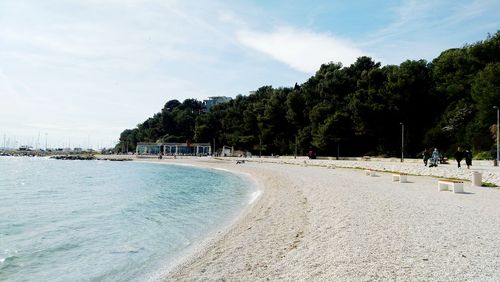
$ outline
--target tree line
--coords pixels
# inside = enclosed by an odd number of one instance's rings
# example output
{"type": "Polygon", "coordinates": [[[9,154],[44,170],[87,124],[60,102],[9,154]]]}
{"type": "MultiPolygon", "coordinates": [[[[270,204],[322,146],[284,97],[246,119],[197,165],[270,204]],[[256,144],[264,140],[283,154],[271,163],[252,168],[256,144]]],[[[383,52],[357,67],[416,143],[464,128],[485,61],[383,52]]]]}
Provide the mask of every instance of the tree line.
{"type": "Polygon", "coordinates": [[[400,154],[402,123],[404,127],[405,156],[418,156],[426,148],[438,148],[442,151],[450,153],[458,146],[469,148],[476,152],[484,151],[488,154],[496,149],[496,111],[492,106],[500,106],[500,30],[493,35],[489,35],[485,40],[444,51],[430,63],[424,60],[407,60],[398,65],[383,65],[364,55],[348,66],[332,62],[322,65],[315,75],[302,84],[291,87],[275,88],[268,86],[261,87],[247,96],[239,95],[232,101],[214,106],[208,112],[204,112],[202,103],[194,99],[188,99],[182,102],[171,100],[166,103],[162,110],[134,128],[122,131],[116,150],[122,152],[125,143],[130,150],[134,150],[137,142],[215,142],[217,148],[226,145],[255,153],[282,155],[305,154],[310,150],[316,151],[318,155],[336,156],[339,151],[344,156],[376,155],[381,156],[396,156],[400,154]]]}

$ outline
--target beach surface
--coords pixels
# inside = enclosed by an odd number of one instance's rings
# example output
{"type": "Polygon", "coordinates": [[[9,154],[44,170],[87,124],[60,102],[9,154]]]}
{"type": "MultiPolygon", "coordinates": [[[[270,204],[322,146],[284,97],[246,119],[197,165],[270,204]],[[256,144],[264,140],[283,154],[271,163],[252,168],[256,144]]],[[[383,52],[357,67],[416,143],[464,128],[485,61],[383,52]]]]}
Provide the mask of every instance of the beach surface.
{"type": "MultiPolygon", "coordinates": [[[[280,161],[248,161],[238,165],[234,160],[219,160],[208,158],[183,159],[165,159],[160,162],[184,164],[225,169],[250,175],[262,189],[261,196],[248,207],[234,223],[205,242],[164,277],[163,281],[369,281],[377,280],[431,281],[500,281],[500,189],[494,188],[476,187],[465,181],[465,193],[439,192],[437,188],[437,177],[408,175],[408,183],[393,182],[390,173],[377,172],[377,176],[366,176],[363,169],[335,168],[331,166],[315,166],[313,162],[290,164],[280,161]]],[[[391,169],[398,169],[393,162],[391,169]]]]}

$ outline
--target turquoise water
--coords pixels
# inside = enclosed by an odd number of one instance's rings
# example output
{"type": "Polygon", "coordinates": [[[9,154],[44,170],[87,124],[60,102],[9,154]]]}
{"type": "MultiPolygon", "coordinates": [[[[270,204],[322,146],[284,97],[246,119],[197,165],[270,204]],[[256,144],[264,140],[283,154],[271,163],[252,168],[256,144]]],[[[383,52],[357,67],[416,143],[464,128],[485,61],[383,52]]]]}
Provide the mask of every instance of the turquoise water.
{"type": "Polygon", "coordinates": [[[95,161],[65,161],[42,158],[0,158],[0,281],[135,281],[149,278],[174,262],[186,250],[202,240],[211,232],[227,223],[248,203],[252,191],[248,182],[239,176],[227,172],[189,167],[146,163],[95,161]]]}

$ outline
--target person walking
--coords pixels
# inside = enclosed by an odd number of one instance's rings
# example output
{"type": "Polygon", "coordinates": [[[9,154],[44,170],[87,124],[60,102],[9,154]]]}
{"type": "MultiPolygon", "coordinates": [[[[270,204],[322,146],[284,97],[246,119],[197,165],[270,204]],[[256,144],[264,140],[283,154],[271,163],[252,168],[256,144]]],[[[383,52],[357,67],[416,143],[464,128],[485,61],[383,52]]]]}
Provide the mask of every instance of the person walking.
{"type": "Polygon", "coordinates": [[[464,156],[464,153],[462,152],[460,147],[458,147],[457,150],[454,155],[457,162],[458,169],[459,168],[461,167],[461,162],[464,156]]]}
{"type": "Polygon", "coordinates": [[[430,154],[427,148],[423,151],[422,155],[423,157],[424,166],[427,166],[428,161],[430,157],[430,154]]]}
{"type": "Polygon", "coordinates": [[[467,149],[464,154],[466,164],[468,169],[469,169],[472,164],[472,155],[471,151],[467,149]]]}

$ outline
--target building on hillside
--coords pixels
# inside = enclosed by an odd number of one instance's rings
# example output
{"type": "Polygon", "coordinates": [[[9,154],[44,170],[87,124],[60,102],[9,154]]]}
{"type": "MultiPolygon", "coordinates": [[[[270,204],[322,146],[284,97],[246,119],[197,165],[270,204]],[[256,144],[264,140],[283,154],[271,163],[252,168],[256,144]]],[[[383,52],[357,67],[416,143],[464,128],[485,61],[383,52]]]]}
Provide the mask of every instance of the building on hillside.
{"type": "Polygon", "coordinates": [[[232,99],[231,97],[221,96],[215,96],[211,97],[207,97],[209,98],[207,100],[203,100],[204,111],[206,112],[210,111],[210,110],[213,106],[231,101],[232,99]]]}
{"type": "Polygon", "coordinates": [[[212,153],[211,147],[210,143],[138,143],[136,149],[136,154],[141,155],[156,155],[160,154],[160,151],[163,155],[178,156],[204,156],[211,155],[212,153]]]}

